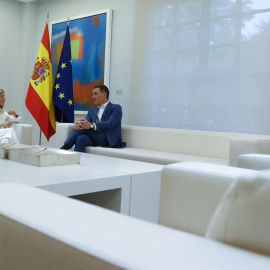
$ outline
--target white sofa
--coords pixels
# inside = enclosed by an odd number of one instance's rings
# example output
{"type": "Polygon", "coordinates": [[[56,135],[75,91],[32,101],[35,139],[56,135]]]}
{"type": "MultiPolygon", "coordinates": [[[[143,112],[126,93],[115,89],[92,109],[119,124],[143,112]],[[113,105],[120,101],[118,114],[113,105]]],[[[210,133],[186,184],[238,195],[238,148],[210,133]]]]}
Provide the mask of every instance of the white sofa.
{"type": "Polygon", "coordinates": [[[28,124],[13,124],[12,127],[14,129],[18,139],[21,144],[23,144],[32,145],[33,127],[32,125],[28,124]]]}
{"type": "MultiPolygon", "coordinates": [[[[214,164],[236,166],[237,157],[242,154],[255,153],[270,154],[270,136],[259,135],[200,131],[159,128],[133,126],[123,125],[122,132],[123,141],[127,143],[127,147],[121,149],[97,147],[86,147],[86,152],[89,153],[127,159],[165,165],[178,162],[189,161],[205,162],[214,164]]],[[[56,140],[55,148],[60,148],[68,137],[74,130],[73,124],[66,124],[62,123],[57,125],[56,140]]]]}
{"type": "Polygon", "coordinates": [[[49,269],[54,270],[63,269],[67,270],[80,269],[169,269],[238,269],[270,269],[270,258],[267,256],[184,232],[175,230],[129,217],[88,204],[35,188],[18,184],[1,184],[0,189],[0,237],[1,241],[0,264],[0,269],[19,270],[45,270],[49,269]]]}

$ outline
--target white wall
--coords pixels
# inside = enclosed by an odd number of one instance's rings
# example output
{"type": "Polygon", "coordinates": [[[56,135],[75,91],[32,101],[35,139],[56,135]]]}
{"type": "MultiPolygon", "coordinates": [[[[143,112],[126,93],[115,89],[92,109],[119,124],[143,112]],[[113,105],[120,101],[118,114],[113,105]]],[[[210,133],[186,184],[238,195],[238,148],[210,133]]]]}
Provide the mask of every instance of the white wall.
{"type": "Polygon", "coordinates": [[[18,80],[18,88],[22,90],[23,95],[22,95],[20,100],[23,107],[23,113],[22,122],[32,124],[34,128],[33,131],[34,144],[38,144],[40,131],[39,127],[34,119],[28,110],[25,105],[25,100],[35,62],[37,54],[38,49],[37,49],[40,44],[41,39],[43,32],[38,34],[36,25],[37,15],[37,6],[36,2],[31,4],[21,4],[21,11],[20,34],[19,59],[17,60],[21,63],[21,69],[20,74],[18,80]]]}
{"type": "MultiPolygon", "coordinates": [[[[1,36],[6,36],[8,43],[0,42],[1,70],[0,75],[1,87],[7,90],[7,108],[14,107],[22,117],[23,123],[29,123],[34,125],[34,144],[38,144],[39,138],[39,128],[35,121],[25,106],[25,100],[34,64],[45,26],[47,12],[49,11],[51,21],[106,9],[113,9],[112,30],[111,57],[110,82],[110,100],[114,103],[121,104],[123,111],[123,123],[127,125],[129,116],[129,105],[133,36],[134,12],[135,0],[131,0],[127,1],[123,0],[112,1],[108,0],[99,1],[89,0],[66,0],[42,1],[26,3],[22,3],[18,2],[10,3],[6,1],[0,0],[0,30],[1,36]],[[122,90],[122,95],[117,95],[115,90],[122,90]]],[[[44,136],[42,136],[42,145],[48,145],[44,136]]],[[[49,145],[53,145],[55,139],[54,136],[50,139],[49,145]]]]}
{"type": "Polygon", "coordinates": [[[6,104],[6,109],[15,108],[18,114],[23,114],[23,105],[21,101],[22,99],[23,89],[21,89],[17,83],[21,70],[21,62],[19,62],[20,27],[21,13],[21,6],[15,3],[4,1],[0,1],[0,35],[1,39],[0,46],[0,88],[5,90],[7,99],[6,104]]]}

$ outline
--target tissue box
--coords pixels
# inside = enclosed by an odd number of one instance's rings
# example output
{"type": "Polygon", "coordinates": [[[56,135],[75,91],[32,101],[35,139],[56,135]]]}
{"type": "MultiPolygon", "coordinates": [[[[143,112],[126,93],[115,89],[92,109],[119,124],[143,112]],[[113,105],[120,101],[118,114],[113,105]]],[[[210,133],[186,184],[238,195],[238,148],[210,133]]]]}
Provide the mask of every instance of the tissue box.
{"type": "Polygon", "coordinates": [[[76,152],[69,151],[51,148],[39,147],[40,148],[17,149],[9,149],[9,160],[27,164],[35,166],[43,167],[52,166],[58,166],[67,165],[80,164],[80,153],[76,152]]]}
{"type": "Polygon", "coordinates": [[[33,148],[33,146],[29,145],[19,144],[10,143],[6,144],[0,144],[0,159],[9,159],[9,156],[10,150],[21,150],[29,148],[33,148]]]}

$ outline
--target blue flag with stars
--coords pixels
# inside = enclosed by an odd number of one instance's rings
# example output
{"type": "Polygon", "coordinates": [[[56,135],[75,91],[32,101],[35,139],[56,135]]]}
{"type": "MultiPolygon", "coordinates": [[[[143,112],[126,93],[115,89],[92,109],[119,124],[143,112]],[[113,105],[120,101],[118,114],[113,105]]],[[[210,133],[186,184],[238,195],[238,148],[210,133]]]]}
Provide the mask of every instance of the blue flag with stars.
{"type": "Polygon", "coordinates": [[[60,122],[73,123],[74,121],[74,109],[73,92],[72,69],[71,49],[70,40],[69,26],[67,24],[67,28],[64,41],[59,63],[55,79],[54,87],[53,91],[53,99],[55,106],[55,115],[56,121],[60,122]]]}

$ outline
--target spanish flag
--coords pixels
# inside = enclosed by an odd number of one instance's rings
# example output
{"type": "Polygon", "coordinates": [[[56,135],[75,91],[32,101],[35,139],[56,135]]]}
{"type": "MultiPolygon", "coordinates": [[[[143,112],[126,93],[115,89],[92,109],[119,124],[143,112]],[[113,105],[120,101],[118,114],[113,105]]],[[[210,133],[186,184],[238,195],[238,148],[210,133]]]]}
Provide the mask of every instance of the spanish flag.
{"type": "Polygon", "coordinates": [[[25,102],[27,107],[29,111],[35,119],[39,126],[49,142],[50,137],[55,134],[56,130],[55,113],[55,109],[53,101],[53,79],[51,59],[52,59],[51,55],[49,35],[48,24],[46,24],[42,39],[34,67],[25,102]]]}

